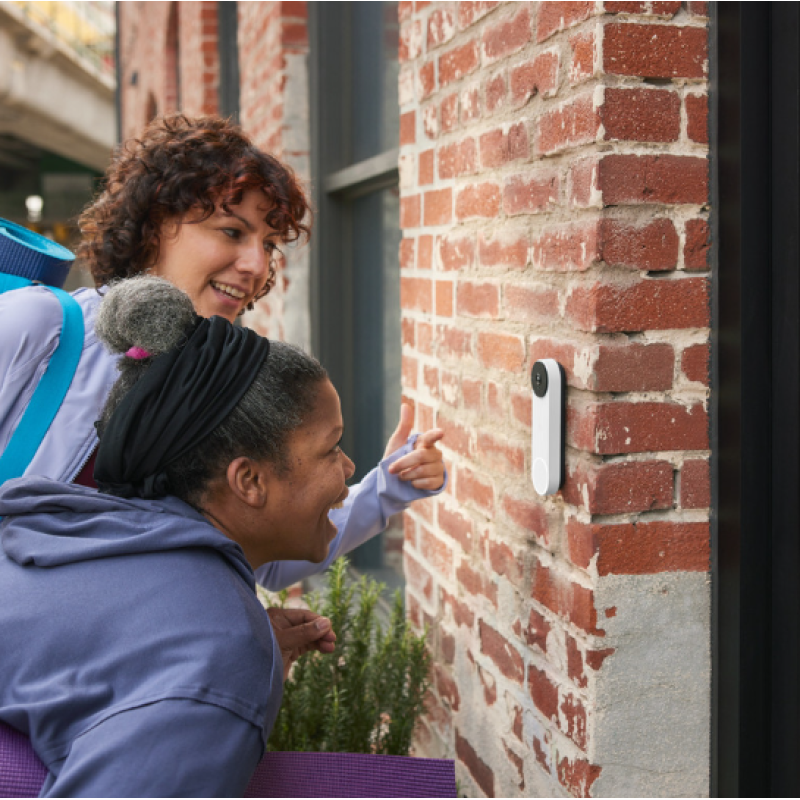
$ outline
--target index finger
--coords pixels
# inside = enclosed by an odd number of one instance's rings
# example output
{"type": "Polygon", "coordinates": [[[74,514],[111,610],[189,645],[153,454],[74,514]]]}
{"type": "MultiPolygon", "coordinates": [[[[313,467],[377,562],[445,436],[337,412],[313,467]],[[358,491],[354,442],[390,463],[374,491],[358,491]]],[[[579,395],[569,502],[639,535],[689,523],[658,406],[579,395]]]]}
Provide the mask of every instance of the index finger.
{"type": "Polygon", "coordinates": [[[439,428],[435,428],[420,434],[416,441],[415,448],[429,448],[433,446],[444,437],[444,430],[439,428]]]}

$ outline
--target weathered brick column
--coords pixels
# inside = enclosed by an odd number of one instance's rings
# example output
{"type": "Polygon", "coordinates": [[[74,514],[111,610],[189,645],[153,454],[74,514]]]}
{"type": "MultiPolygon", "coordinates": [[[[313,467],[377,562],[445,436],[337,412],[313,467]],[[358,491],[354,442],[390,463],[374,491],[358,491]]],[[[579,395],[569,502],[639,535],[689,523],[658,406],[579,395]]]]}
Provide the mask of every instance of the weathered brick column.
{"type": "Polygon", "coordinates": [[[418,427],[443,426],[452,477],[446,494],[406,514],[406,569],[409,612],[419,626],[430,623],[436,663],[431,715],[418,737],[419,753],[455,757],[466,792],[490,795],[701,795],[709,792],[710,651],[708,409],[709,335],[707,83],[707,4],[658,2],[593,3],[401,2],[401,190],[404,392],[416,405],[418,427]],[[557,358],[568,379],[567,478],[561,494],[547,499],[537,496],[530,482],[530,366],[539,357],[557,358]]]}

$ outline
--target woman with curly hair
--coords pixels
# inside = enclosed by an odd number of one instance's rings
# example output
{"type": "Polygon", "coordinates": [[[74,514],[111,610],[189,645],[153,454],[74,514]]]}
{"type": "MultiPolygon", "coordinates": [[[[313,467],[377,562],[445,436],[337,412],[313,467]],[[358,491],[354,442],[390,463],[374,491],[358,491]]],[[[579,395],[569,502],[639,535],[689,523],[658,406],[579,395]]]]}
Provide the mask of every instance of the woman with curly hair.
{"type": "MultiPolygon", "coordinates": [[[[275,279],[274,256],[279,245],[305,239],[310,233],[310,209],[301,185],[288,167],[256,147],[237,125],[216,117],[191,118],[175,115],[151,121],[141,136],[118,147],[107,171],[104,188],[79,219],[82,236],[77,255],[92,274],[98,291],[83,288],[72,295],[83,309],[86,334],[82,354],[69,391],[25,474],[91,485],[97,439],[94,426],[116,377],[117,356],[111,355],[94,336],[94,317],[105,285],[146,272],[170,281],[189,294],[196,311],[204,317],[220,316],[231,321],[270,291],[275,279]]],[[[384,460],[352,490],[344,507],[330,509],[330,519],[339,531],[321,565],[298,561],[273,562],[256,573],[261,583],[271,589],[279,589],[325,567],[339,555],[349,551],[384,529],[387,519],[414,500],[442,490],[445,476],[441,454],[436,445],[443,433],[437,429],[411,437],[408,407],[404,407],[400,425],[388,444],[384,460]]],[[[56,298],[45,288],[33,287],[0,294],[0,452],[5,448],[56,346],[61,326],[61,310],[56,298]]]]}

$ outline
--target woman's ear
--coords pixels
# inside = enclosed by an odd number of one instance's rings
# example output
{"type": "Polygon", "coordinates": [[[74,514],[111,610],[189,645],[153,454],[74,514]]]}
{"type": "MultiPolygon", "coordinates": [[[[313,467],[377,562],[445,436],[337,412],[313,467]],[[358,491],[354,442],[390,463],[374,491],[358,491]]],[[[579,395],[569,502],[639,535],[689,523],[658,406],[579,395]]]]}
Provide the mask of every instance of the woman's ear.
{"type": "Polygon", "coordinates": [[[266,505],[272,476],[272,472],[264,462],[259,462],[247,457],[242,456],[233,460],[229,465],[226,472],[226,476],[229,489],[235,496],[247,505],[253,508],[261,508],[266,505]]]}

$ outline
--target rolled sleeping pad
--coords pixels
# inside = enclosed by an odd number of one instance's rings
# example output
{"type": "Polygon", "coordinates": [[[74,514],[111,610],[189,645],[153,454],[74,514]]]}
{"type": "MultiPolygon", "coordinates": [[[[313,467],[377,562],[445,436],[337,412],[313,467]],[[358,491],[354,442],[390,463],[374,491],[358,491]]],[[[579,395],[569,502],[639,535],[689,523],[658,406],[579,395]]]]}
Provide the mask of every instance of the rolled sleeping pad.
{"type": "Polygon", "coordinates": [[[8,220],[0,218],[0,272],[28,281],[33,281],[59,288],[63,286],[75,256],[70,250],[43,236],[8,220]]]}

